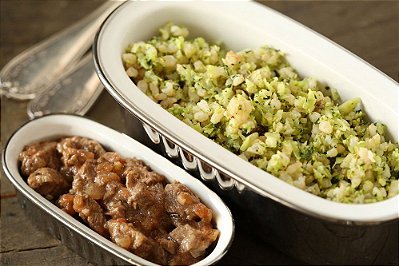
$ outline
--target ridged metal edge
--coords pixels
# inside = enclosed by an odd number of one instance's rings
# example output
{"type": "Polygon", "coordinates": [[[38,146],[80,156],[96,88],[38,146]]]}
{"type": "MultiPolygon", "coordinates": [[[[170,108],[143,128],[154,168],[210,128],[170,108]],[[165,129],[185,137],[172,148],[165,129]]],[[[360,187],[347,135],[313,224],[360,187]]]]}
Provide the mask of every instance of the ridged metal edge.
{"type": "Polygon", "coordinates": [[[238,193],[242,193],[246,187],[246,186],[224,172],[211,166],[204,161],[185,150],[154,129],[148,125],[146,123],[142,122],[143,127],[148,137],[152,142],[154,144],[163,149],[166,155],[171,159],[177,159],[181,164],[185,170],[197,172],[203,181],[216,181],[222,190],[230,190],[235,188],[238,193]]]}

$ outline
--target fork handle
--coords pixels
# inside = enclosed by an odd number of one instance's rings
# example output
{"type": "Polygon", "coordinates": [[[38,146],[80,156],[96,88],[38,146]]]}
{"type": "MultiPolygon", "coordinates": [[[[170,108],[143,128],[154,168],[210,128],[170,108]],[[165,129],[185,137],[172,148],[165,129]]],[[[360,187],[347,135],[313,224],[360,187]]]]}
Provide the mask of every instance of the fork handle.
{"type": "Polygon", "coordinates": [[[104,20],[121,2],[115,1],[108,1],[85,17],[66,29],[46,39],[21,53],[9,62],[0,72],[0,91],[2,95],[20,100],[33,99],[47,84],[51,83],[65,72],[70,67],[78,62],[91,46],[97,29],[104,20]]]}

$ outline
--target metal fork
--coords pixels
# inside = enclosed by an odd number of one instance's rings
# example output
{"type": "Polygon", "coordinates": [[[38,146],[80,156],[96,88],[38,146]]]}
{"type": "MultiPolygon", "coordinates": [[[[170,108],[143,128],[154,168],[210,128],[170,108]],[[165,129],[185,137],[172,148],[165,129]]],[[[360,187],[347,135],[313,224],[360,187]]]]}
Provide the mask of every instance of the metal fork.
{"type": "Polygon", "coordinates": [[[33,99],[48,88],[48,84],[53,84],[59,80],[67,70],[77,64],[81,58],[88,50],[91,46],[96,32],[98,28],[103,21],[121,2],[115,1],[108,1],[87,16],[66,29],[54,35],[19,54],[3,67],[0,73],[0,93],[8,97],[21,100],[33,99]]]}

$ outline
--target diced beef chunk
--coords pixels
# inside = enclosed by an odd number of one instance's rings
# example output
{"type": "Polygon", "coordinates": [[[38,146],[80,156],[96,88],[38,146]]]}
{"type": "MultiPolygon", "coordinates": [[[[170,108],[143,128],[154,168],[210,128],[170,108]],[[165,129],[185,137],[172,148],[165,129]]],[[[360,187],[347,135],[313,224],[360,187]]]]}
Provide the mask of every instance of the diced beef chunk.
{"type": "Polygon", "coordinates": [[[161,226],[163,222],[163,218],[166,214],[164,207],[164,189],[162,185],[158,183],[152,186],[148,186],[141,182],[137,182],[135,186],[128,188],[130,195],[128,200],[129,208],[126,214],[126,219],[130,222],[137,228],[148,234],[152,231],[158,229],[162,229],[161,226]]]}
{"type": "Polygon", "coordinates": [[[118,182],[109,182],[105,188],[105,193],[103,199],[103,204],[106,211],[106,215],[107,215],[114,219],[119,218],[126,218],[126,210],[128,206],[127,200],[128,202],[129,193],[126,187],[122,183],[118,182]]]}
{"type": "Polygon", "coordinates": [[[123,171],[124,169],[125,161],[118,153],[114,152],[107,152],[103,154],[99,158],[97,162],[98,163],[97,167],[97,171],[102,172],[112,172],[118,175],[118,176],[122,176],[123,171]]]}
{"type": "Polygon", "coordinates": [[[120,183],[120,177],[115,173],[106,171],[106,168],[99,168],[97,164],[96,160],[87,160],[79,169],[75,176],[73,181],[72,186],[73,193],[87,195],[91,197],[96,200],[104,199],[103,198],[106,191],[106,186],[111,182],[116,182],[120,183]]]}
{"type": "Polygon", "coordinates": [[[204,254],[206,249],[217,239],[219,232],[215,229],[209,226],[204,226],[196,228],[188,224],[184,224],[186,225],[181,225],[175,228],[169,235],[178,243],[179,247],[179,253],[182,254],[188,252],[195,258],[196,258],[204,254]]]}
{"type": "Polygon", "coordinates": [[[95,169],[96,165],[96,161],[92,159],[85,161],[79,169],[79,171],[75,174],[74,179],[72,185],[72,190],[73,194],[86,195],[96,200],[102,199],[105,192],[104,188],[100,184],[95,183],[96,173],[95,169]]]}
{"type": "Polygon", "coordinates": [[[49,199],[54,199],[58,197],[62,194],[68,191],[70,185],[68,183],[62,175],[57,171],[51,168],[44,167],[38,169],[29,175],[27,182],[29,186],[42,195],[49,199]]]}
{"type": "Polygon", "coordinates": [[[84,196],[80,195],[75,195],[73,204],[73,208],[85,222],[87,222],[90,227],[100,234],[104,236],[108,234],[107,230],[105,228],[106,219],[102,209],[100,205],[93,199],[85,195],[84,196]]]}
{"type": "Polygon", "coordinates": [[[201,256],[194,258],[190,252],[186,252],[184,253],[179,253],[174,256],[173,257],[169,262],[169,265],[190,265],[195,263],[202,259],[203,256],[201,256]]]}
{"type": "Polygon", "coordinates": [[[190,221],[198,221],[200,220],[206,223],[210,223],[212,219],[212,211],[204,205],[194,193],[186,186],[178,182],[174,182],[165,186],[166,199],[165,204],[166,210],[168,213],[175,214],[172,216],[175,225],[178,226],[182,224],[188,223],[190,221]]]}
{"type": "Polygon", "coordinates": [[[167,254],[158,243],[145,235],[135,228],[131,223],[127,223],[124,219],[112,219],[107,222],[106,226],[110,233],[111,239],[118,245],[126,249],[131,251],[137,255],[154,262],[163,265],[167,263],[167,254]]]}
{"type": "Polygon", "coordinates": [[[57,202],[58,205],[62,210],[71,215],[73,215],[76,213],[74,209],[73,210],[74,199],[75,195],[71,194],[68,193],[60,196],[57,202]]]}
{"type": "Polygon", "coordinates": [[[57,142],[52,142],[48,141],[46,142],[41,142],[31,145],[25,147],[23,151],[19,154],[19,158],[18,158],[21,163],[21,171],[23,175],[28,176],[38,169],[44,167],[51,168],[57,170],[60,168],[61,164],[60,160],[60,156],[56,150],[57,142]]]}
{"type": "Polygon", "coordinates": [[[62,139],[57,145],[57,151],[62,154],[61,158],[63,165],[61,171],[68,176],[72,176],[76,174],[80,167],[87,160],[100,158],[99,157],[106,152],[103,147],[97,142],[83,137],[74,136],[74,137],[62,139]]]}
{"type": "Polygon", "coordinates": [[[129,159],[126,161],[126,165],[124,170],[123,175],[126,180],[126,185],[128,188],[134,186],[135,183],[139,180],[147,185],[153,185],[157,183],[164,183],[165,181],[165,177],[153,171],[146,165],[145,165],[143,161],[134,159],[129,159]]]}

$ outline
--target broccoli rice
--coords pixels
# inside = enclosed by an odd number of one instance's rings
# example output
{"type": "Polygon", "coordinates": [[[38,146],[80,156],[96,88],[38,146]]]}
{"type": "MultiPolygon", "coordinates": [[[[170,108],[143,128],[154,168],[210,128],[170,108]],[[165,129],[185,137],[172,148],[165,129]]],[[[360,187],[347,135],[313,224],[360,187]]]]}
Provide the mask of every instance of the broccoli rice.
{"type": "Polygon", "coordinates": [[[369,203],[383,200],[398,195],[399,155],[399,145],[388,140],[385,135],[386,127],[378,122],[370,123],[360,108],[361,98],[351,99],[342,103],[337,91],[311,77],[301,77],[288,63],[283,52],[267,46],[235,52],[225,50],[220,44],[208,42],[202,37],[188,39],[189,31],[183,26],[168,23],[159,30],[159,34],[148,41],[137,42],[128,46],[122,56],[123,63],[127,74],[143,92],[169,112],[196,130],[252,164],[301,189],[329,200],[346,203],[369,203]]]}

